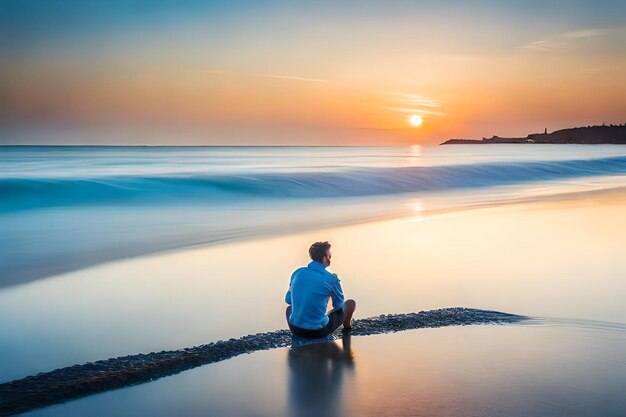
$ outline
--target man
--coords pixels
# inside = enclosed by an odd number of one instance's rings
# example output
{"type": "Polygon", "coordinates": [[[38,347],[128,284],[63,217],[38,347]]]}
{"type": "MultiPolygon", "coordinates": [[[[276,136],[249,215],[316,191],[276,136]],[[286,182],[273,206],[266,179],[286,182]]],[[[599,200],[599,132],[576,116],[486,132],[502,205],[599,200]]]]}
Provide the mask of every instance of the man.
{"type": "Polygon", "coordinates": [[[309,248],[309,254],[312,261],[307,266],[297,269],[291,276],[289,289],[286,294],[285,301],[289,305],[286,310],[286,317],[290,330],[294,335],[309,338],[325,338],[343,324],[345,331],[351,331],[351,319],[356,307],[355,301],[351,299],[345,301],[340,282],[336,274],[330,273],[325,269],[331,264],[331,254],[330,249],[331,245],[327,242],[316,242],[309,248]],[[329,298],[332,299],[333,308],[330,312],[326,313],[329,298]]]}

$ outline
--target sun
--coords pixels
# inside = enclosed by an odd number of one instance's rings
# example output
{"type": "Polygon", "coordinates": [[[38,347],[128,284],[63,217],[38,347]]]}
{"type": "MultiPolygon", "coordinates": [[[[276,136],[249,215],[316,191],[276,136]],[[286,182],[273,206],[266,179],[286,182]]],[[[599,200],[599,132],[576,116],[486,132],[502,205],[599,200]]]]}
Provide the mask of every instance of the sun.
{"type": "Polygon", "coordinates": [[[418,115],[413,115],[408,118],[409,122],[412,126],[417,127],[421,125],[423,121],[422,117],[418,115]]]}

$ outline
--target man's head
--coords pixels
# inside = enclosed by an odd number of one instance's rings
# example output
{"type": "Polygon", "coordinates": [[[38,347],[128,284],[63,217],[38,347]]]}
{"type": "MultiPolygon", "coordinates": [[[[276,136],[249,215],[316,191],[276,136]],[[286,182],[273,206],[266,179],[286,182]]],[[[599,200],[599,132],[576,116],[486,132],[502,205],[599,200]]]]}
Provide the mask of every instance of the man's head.
{"type": "Polygon", "coordinates": [[[309,249],[309,254],[311,259],[320,263],[327,267],[331,262],[331,254],[330,249],[331,245],[326,241],[324,242],[317,242],[313,243],[309,249]]]}

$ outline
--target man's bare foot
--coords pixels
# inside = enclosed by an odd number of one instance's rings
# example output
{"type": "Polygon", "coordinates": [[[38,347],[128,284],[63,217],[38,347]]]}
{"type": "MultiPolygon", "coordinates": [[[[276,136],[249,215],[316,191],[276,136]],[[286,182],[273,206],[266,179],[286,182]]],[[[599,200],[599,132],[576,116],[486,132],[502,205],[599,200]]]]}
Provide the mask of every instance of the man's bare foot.
{"type": "Polygon", "coordinates": [[[348,326],[345,326],[344,324],[342,331],[345,332],[350,332],[352,329],[352,325],[348,326]]]}

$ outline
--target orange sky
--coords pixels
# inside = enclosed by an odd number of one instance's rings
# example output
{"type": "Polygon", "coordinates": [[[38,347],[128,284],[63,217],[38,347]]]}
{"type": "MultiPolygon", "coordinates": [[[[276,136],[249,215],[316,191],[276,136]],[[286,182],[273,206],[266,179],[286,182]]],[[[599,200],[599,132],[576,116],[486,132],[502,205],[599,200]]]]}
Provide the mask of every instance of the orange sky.
{"type": "MultiPolygon", "coordinates": [[[[558,6],[527,8],[479,2],[470,8],[451,1],[449,6],[404,4],[382,11],[367,3],[361,15],[326,6],[307,11],[283,4],[252,10],[198,10],[196,15],[167,11],[149,19],[121,23],[116,9],[83,36],[66,29],[39,27],[9,27],[16,44],[3,50],[6,64],[0,70],[0,127],[11,127],[12,132],[50,126],[97,130],[100,134],[91,136],[96,142],[111,143],[104,132],[108,129],[125,132],[128,143],[146,143],[137,131],[161,131],[164,143],[251,144],[433,144],[452,137],[512,136],[579,125],[626,122],[626,46],[626,29],[613,20],[608,7],[601,16],[587,15],[584,3],[572,2],[573,13],[556,18],[550,15],[558,6]],[[412,114],[423,118],[422,126],[412,127],[407,121],[412,114]]],[[[22,142],[4,133],[1,143],[22,142]]],[[[52,140],[64,142],[61,133],[52,140]]],[[[91,16],[89,9],[78,16],[91,16]]]]}

